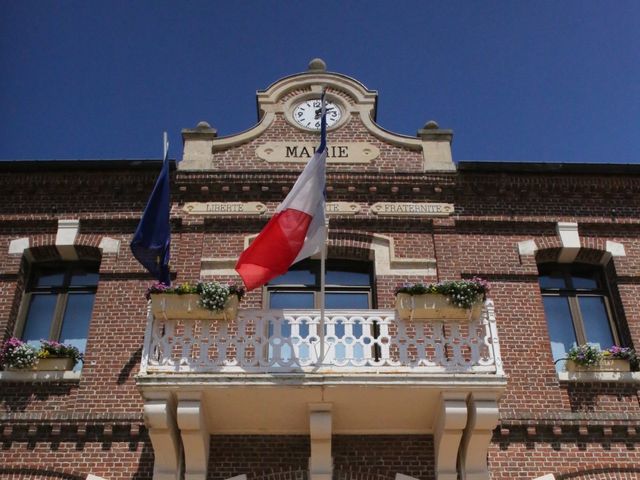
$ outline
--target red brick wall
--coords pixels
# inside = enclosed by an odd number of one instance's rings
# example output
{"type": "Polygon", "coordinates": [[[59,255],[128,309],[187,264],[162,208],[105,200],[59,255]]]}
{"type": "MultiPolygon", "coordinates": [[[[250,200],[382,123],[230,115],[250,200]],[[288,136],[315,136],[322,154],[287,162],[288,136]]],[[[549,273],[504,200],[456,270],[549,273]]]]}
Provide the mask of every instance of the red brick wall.
{"type": "MultiPolygon", "coordinates": [[[[637,178],[631,176],[504,174],[420,174],[418,154],[393,147],[381,147],[381,159],[367,168],[330,166],[328,201],[356,201],[363,209],[357,216],[331,220],[331,252],[341,256],[366,256],[373,232],[394,238],[398,258],[437,258],[438,277],[381,276],[377,278],[378,308],[392,308],[394,286],[405,281],[431,281],[480,275],[490,278],[508,386],[501,404],[501,427],[514,432],[522,425],[555,425],[567,428],[577,421],[622,426],[639,421],[640,404],[636,385],[559,383],[552,361],[534,257],[519,257],[516,242],[534,239],[541,248],[557,248],[556,221],[577,221],[584,245],[601,250],[608,239],[624,244],[627,256],[614,259],[617,288],[626,325],[634,345],[640,348],[640,198],[637,178]],[[454,202],[457,214],[445,219],[380,218],[369,211],[369,205],[379,201],[454,202]]],[[[54,412],[140,415],[142,402],[134,383],[146,324],[145,290],[152,279],[131,256],[128,245],[157,172],[99,172],[81,171],[0,174],[0,186],[12,201],[0,203],[0,330],[4,339],[13,332],[25,278],[19,256],[6,255],[10,240],[29,236],[32,246],[50,247],[54,243],[58,218],[81,218],[79,245],[96,246],[103,235],[122,241],[119,255],[103,254],[85,364],[80,382],[65,384],[0,384],[0,424],[12,425],[27,418],[6,415],[54,412]]],[[[188,216],[181,208],[188,201],[263,201],[272,212],[298,173],[283,171],[291,166],[274,165],[275,174],[265,173],[266,166],[254,164],[254,142],[215,156],[235,173],[175,173],[173,181],[173,229],[172,266],[177,282],[198,280],[201,257],[236,257],[242,249],[244,236],[258,232],[267,219],[244,218],[206,219],[188,216]]],[[[587,441],[567,433],[558,451],[545,436],[512,437],[495,439],[489,458],[498,478],[528,478],[548,467],[561,474],[590,465],[639,464],[640,459],[627,440],[600,442],[598,435],[589,433],[587,441]],[[562,459],[568,455],[576,458],[562,471],[562,459]]],[[[382,449],[388,439],[365,438],[360,442],[335,437],[336,465],[348,464],[348,445],[355,445],[360,451],[382,449]]],[[[13,466],[28,449],[28,442],[12,441],[0,453],[5,464],[13,466]]],[[[364,134],[357,118],[340,134],[379,145],[379,141],[364,134]]],[[[32,469],[50,462],[56,469],[58,452],[46,451],[30,458],[32,469]]],[[[270,437],[274,451],[285,450],[299,440],[270,437]]],[[[281,118],[275,125],[279,130],[261,141],[287,134],[291,128],[281,118]]],[[[295,446],[296,458],[288,463],[305,466],[308,454],[295,446]]],[[[129,462],[147,461],[144,452],[125,450],[129,462]]],[[[251,294],[243,306],[261,306],[261,294],[251,294]]],[[[133,476],[138,466],[119,466],[122,477],[133,476]]],[[[93,460],[100,457],[101,442],[93,442],[93,460]]],[[[218,438],[228,449],[238,438],[218,438]]],[[[299,134],[299,140],[313,140],[313,135],[299,134]]]]}
{"type": "Polygon", "coordinates": [[[553,433],[552,427],[538,427],[534,435],[528,434],[526,428],[512,427],[508,435],[502,436],[496,432],[489,454],[489,466],[492,473],[492,480],[529,480],[548,473],[556,474],[556,479],[599,480],[637,480],[640,476],[640,465],[638,451],[640,447],[640,437],[627,434],[625,427],[615,427],[605,436],[602,428],[593,427],[585,434],[580,434],[577,426],[565,427],[561,432],[553,433]]]}
{"type": "Polygon", "coordinates": [[[145,430],[132,432],[131,425],[125,423],[109,426],[110,430],[105,433],[105,426],[99,424],[79,425],[72,422],[66,423],[41,421],[14,425],[11,432],[4,431],[0,436],[3,447],[0,453],[0,479],[57,479],[84,480],[89,473],[113,480],[121,479],[134,480],[151,479],[153,470],[153,452],[145,430]]]}
{"type": "Polygon", "coordinates": [[[393,480],[398,472],[422,480],[428,480],[435,479],[433,437],[426,435],[337,435],[332,437],[332,446],[334,462],[334,471],[336,478],[353,479],[386,479],[393,480]]]}
{"type": "Polygon", "coordinates": [[[211,435],[208,480],[223,480],[238,475],[247,474],[249,479],[259,479],[270,476],[284,480],[296,478],[295,474],[287,475],[288,473],[308,470],[308,461],[310,454],[309,437],[298,435],[258,435],[244,436],[222,435],[211,435]]]}

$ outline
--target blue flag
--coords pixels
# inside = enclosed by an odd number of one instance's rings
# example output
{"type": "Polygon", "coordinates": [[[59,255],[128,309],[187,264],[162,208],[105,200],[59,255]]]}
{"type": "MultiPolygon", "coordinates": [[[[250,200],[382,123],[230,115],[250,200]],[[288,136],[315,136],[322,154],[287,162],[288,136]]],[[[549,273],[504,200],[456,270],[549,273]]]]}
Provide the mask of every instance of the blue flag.
{"type": "Polygon", "coordinates": [[[130,245],[134,257],[159,281],[167,285],[171,283],[169,270],[170,248],[170,195],[168,149],[166,151],[162,168],[130,245]]]}

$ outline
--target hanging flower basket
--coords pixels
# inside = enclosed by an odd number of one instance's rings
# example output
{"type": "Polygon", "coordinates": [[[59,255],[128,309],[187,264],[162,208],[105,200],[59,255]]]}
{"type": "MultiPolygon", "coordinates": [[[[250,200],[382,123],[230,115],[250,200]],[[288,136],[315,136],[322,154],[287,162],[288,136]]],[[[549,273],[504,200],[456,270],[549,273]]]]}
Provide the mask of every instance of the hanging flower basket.
{"type": "Polygon", "coordinates": [[[228,320],[234,320],[237,315],[239,300],[237,295],[233,294],[229,295],[222,310],[210,310],[200,305],[200,295],[196,294],[151,294],[151,311],[156,318],[179,319],[205,319],[228,320]]]}
{"type": "Polygon", "coordinates": [[[468,308],[463,308],[453,305],[448,297],[442,294],[426,294],[412,295],[405,293],[398,293],[396,297],[396,309],[401,319],[406,320],[454,320],[473,321],[479,319],[482,313],[482,302],[477,303],[468,308]]]}

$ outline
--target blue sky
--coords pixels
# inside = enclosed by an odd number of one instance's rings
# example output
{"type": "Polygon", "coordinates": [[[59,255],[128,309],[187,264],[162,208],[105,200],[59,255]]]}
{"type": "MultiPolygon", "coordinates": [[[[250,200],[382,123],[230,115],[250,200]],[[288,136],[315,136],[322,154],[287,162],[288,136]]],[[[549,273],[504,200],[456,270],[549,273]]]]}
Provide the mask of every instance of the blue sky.
{"type": "Polygon", "coordinates": [[[285,1],[55,1],[3,1],[0,19],[0,159],[115,159],[160,158],[162,130],[169,131],[171,158],[181,158],[180,130],[205,119],[224,136],[247,129],[256,122],[255,92],[284,76],[306,70],[310,58],[323,57],[329,70],[347,74],[379,92],[378,123],[390,131],[412,135],[429,119],[454,130],[454,160],[640,163],[640,1],[593,1],[329,1],[319,2],[285,1]]]}

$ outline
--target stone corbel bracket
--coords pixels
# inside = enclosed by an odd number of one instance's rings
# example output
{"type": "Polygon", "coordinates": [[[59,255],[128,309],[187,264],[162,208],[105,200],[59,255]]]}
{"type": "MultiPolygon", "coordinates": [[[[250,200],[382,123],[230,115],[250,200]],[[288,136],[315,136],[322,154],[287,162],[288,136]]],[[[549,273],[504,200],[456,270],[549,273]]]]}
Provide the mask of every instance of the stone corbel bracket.
{"type": "Polygon", "coordinates": [[[458,480],[457,462],[459,449],[464,429],[467,423],[467,398],[468,394],[464,392],[443,392],[440,397],[439,414],[438,421],[435,428],[434,433],[435,461],[436,465],[436,480],[458,480]]]}
{"type": "Polygon", "coordinates": [[[175,413],[176,405],[171,394],[167,394],[164,398],[154,398],[146,401],[143,408],[145,424],[148,429],[154,452],[154,461],[153,480],[178,480],[180,473],[180,457],[181,447],[175,413]]]}
{"type": "Polygon", "coordinates": [[[309,472],[309,476],[310,480],[331,480],[333,473],[332,442],[332,419],[331,404],[327,403],[311,403],[309,407],[310,445],[309,472]]]}
{"type": "Polygon", "coordinates": [[[468,410],[468,419],[460,452],[460,458],[461,480],[490,480],[490,474],[487,462],[487,453],[491,441],[493,429],[497,426],[499,418],[498,399],[497,395],[492,393],[472,393],[467,400],[468,410]]]}
{"type": "Polygon", "coordinates": [[[184,473],[184,480],[206,480],[207,474],[209,451],[210,437],[207,426],[206,417],[205,406],[201,399],[199,394],[184,393],[178,392],[177,417],[177,422],[181,437],[184,453],[185,470],[184,473]]]}

